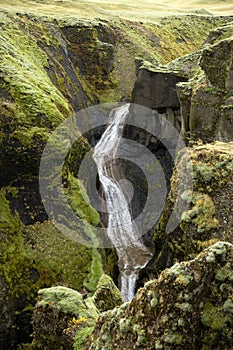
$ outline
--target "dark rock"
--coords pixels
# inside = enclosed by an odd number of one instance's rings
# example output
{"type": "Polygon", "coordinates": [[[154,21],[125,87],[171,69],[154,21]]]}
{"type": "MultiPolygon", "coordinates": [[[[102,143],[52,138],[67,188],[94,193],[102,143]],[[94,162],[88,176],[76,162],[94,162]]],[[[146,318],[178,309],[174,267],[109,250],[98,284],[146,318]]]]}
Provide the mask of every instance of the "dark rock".
{"type": "Polygon", "coordinates": [[[137,78],[132,95],[132,102],[152,109],[165,108],[179,108],[179,102],[176,91],[176,84],[181,81],[186,81],[185,77],[171,71],[157,68],[153,69],[150,68],[148,69],[143,66],[139,69],[137,78]]]}
{"type": "Polygon", "coordinates": [[[200,64],[202,68],[205,72],[208,80],[211,84],[213,86],[224,90],[225,89],[229,91],[233,91],[233,38],[228,38],[223,40],[211,46],[204,49],[201,57],[200,64]]]}

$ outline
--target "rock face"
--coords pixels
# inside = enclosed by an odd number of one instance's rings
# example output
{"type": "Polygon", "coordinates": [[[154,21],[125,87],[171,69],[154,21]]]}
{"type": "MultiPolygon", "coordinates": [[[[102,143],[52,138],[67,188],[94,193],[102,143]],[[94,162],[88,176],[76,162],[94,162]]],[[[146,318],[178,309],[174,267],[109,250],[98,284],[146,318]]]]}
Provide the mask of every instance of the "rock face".
{"type": "Polygon", "coordinates": [[[176,84],[181,81],[185,81],[186,80],[184,76],[179,76],[179,72],[175,73],[171,71],[167,70],[153,69],[148,70],[142,65],[139,70],[137,78],[132,95],[133,102],[140,105],[153,109],[174,108],[174,109],[179,108],[179,102],[176,91],[176,84]]]}
{"type": "Polygon", "coordinates": [[[231,141],[233,132],[232,105],[232,88],[233,84],[232,69],[232,59],[233,61],[231,32],[232,24],[225,27],[219,28],[218,32],[214,30],[215,35],[211,33],[200,55],[200,66],[202,70],[199,74],[199,80],[191,79],[187,84],[178,84],[179,98],[182,105],[186,106],[182,112],[184,119],[189,120],[183,128],[190,137],[197,139],[199,138],[206,142],[215,140],[226,141],[231,141]],[[187,88],[191,93],[186,94],[187,88]],[[229,35],[228,39],[223,37],[229,35]]]}
{"type": "Polygon", "coordinates": [[[232,64],[233,50],[233,41],[231,37],[221,40],[214,44],[209,47],[205,48],[202,54],[200,64],[202,68],[205,72],[207,77],[208,82],[213,86],[218,88],[222,90],[226,90],[232,93],[233,89],[233,68],[232,64]]]}
{"type": "Polygon", "coordinates": [[[137,293],[132,302],[124,304],[120,307],[102,314],[99,319],[85,349],[93,350],[102,349],[146,349],[194,349],[219,349],[231,350],[233,344],[232,321],[232,309],[233,305],[232,290],[233,247],[230,243],[218,242],[204,251],[192,261],[177,263],[170,268],[163,271],[158,280],[150,281],[141,289],[137,293]]]}

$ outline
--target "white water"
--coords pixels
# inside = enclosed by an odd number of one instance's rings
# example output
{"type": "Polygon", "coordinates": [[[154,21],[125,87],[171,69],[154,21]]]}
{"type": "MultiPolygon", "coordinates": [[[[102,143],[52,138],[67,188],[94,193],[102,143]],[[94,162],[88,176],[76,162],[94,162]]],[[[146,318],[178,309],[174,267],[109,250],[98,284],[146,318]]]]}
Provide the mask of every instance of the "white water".
{"type": "Polygon", "coordinates": [[[129,105],[128,104],[111,111],[109,118],[109,124],[102,136],[100,140],[95,147],[93,157],[97,165],[99,177],[101,183],[104,191],[108,216],[108,224],[107,233],[116,249],[118,257],[118,262],[120,274],[120,286],[122,297],[128,301],[133,298],[135,290],[135,286],[139,271],[145,266],[151,257],[151,254],[140,239],[136,228],[133,222],[129,208],[127,198],[123,190],[118,182],[119,178],[115,160],[118,147],[121,139],[124,126],[124,122],[128,112],[129,105]]]}

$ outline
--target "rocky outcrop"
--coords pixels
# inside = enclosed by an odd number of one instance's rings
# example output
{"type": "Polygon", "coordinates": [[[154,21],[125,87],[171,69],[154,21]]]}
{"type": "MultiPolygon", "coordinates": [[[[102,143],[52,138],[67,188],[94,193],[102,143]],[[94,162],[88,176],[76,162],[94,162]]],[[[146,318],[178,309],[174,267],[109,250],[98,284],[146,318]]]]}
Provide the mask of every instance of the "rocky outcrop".
{"type": "Polygon", "coordinates": [[[123,302],[119,291],[110,277],[106,275],[102,275],[98,283],[97,288],[93,296],[85,299],[80,293],[72,289],[60,286],[39,290],[39,299],[36,305],[33,315],[33,319],[34,339],[32,345],[32,349],[42,349],[53,350],[56,348],[60,348],[69,350],[74,348],[79,350],[85,348],[86,340],[93,330],[98,317],[100,313],[111,309],[122,304],[123,302]]]}
{"type": "Polygon", "coordinates": [[[72,347],[77,330],[79,333],[79,339],[78,339],[80,346],[84,346],[86,333],[91,332],[99,313],[97,309],[91,300],[84,301],[82,295],[78,292],[69,288],[58,286],[56,287],[39,290],[39,300],[34,311],[33,318],[34,338],[32,346],[33,349],[56,349],[54,348],[72,349],[72,347]],[[82,331],[83,339],[81,339],[81,329],[82,331]]]}
{"type": "Polygon", "coordinates": [[[170,268],[163,271],[157,280],[152,280],[145,284],[144,288],[140,289],[132,301],[112,310],[100,315],[89,341],[85,348],[90,350],[105,349],[143,349],[147,350],[158,349],[179,349],[183,348],[192,350],[201,349],[219,349],[231,350],[233,344],[232,321],[232,309],[233,305],[232,290],[233,247],[230,243],[218,242],[205,250],[192,261],[177,263],[170,268]]]}
{"type": "Polygon", "coordinates": [[[215,140],[226,141],[231,141],[233,132],[232,123],[232,89],[233,85],[232,70],[232,42],[231,33],[232,25],[227,25],[226,27],[222,27],[210,34],[210,36],[201,53],[200,58],[200,66],[202,70],[195,79],[191,79],[187,84],[178,84],[178,93],[181,105],[183,119],[187,121],[183,128],[188,133],[189,137],[197,139],[199,138],[206,142],[215,140]],[[185,93],[188,89],[190,94],[185,93]],[[228,34],[230,36],[225,38],[228,34]]]}
{"type": "Polygon", "coordinates": [[[116,286],[112,279],[108,276],[104,274],[100,277],[95,292],[92,298],[94,303],[99,311],[102,312],[113,309],[113,308],[122,304],[123,304],[123,300],[120,293],[119,289],[116,286]]]}
{"type": "Polygon", "coordinates": [[[232,142],[226,143],[217,142],[204,145],[196,145],[191,148],[188,148],[192,164],[192,168],[190,170],[190,164],[187,160],[187,155],[182,157],[177,162],[171,180],[171,189],[162,215],[155,229],[153,238],[156,249],[155,258],[153,269],[160,271],[178,261],[180,261],[194,258],[199,251],[213,243],[213,241],[222,240],[233,243],[232,236],[233,231],[232,192],[233,169],[232,166],[233,153],[232,152],[233,146],[232,142]],[[180,221],[179,225],[169,233],[166,233],[167,224],[176,203],[178,186],[179,186],[180,205],[181,211],[176,214],[180,221]],[[188,190],[184,187],[186,174],[191,172],[193,179],[193,187],[188,190]],[[187,209],[181,209],[185,205],[187,209]]]}

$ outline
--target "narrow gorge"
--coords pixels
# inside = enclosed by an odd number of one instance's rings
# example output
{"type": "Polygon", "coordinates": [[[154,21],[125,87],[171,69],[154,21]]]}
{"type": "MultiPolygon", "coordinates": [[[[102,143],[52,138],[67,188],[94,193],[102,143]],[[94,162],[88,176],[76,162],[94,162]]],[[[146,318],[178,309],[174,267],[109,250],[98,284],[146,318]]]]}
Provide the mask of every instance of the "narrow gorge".
{"type": "MultiPolygon", "coordinates": [[[[39,0],[9,2],[3,0],[0,15],[0,167],[1,171],[0,186],[0,349],[5,350],[52,350],[56,349],[77,350],[150,350],[154,349],[229,350],[233,348],[232,284],[233,258],[233,196],[233,17],[231,11],[225,12],[230,6],[229,0],[213,6],[222,10],[211,13],[204,3],[193,10],[162,6],[151,2],[124,4],[120,1],[115,4],[71,1],[39,0]],[[70,131],[78,135],[66,156],[60,180],[55,170],[59,167],[55,152],[51,161],[48,156],[48,168],[54,171],[49,179],[54,186],[60,181],[65,201],[80,224],[67,220],[67,208],[59,198],[59,190],[52,198],[59,211],[59,220],[64,225],[60,231],[53,223],[41,197],[39,177],[41,158],[50,137],[59,126],[79,113],[83,119],[70,131]],[[93,153],[93,160],[98,169],[98,176],[92,183],[101,200],[102,208],[94,205],[84,179],[79,179],[79,170],[88,152],[93,153]],[[106,231],[112,243],[103,248],[68,238],[65,233],[67,227],[72,229],[81,237],[92,239],[100,229],[106,231]],[[97,105],[104,114],[102,125],[81,133],[83,124],[91,123],[91,107],[97,105]],[[166,230],[178,198],[184,209],[171,232],[166,230]],[[173,130],[184,140],[191,164],[184,153],[177,151],[173,130]],[[182,187],[191,171],[193,176],[192,191],[182,187]],[[136,220],[147,204],[145,221],[136,220]],[[125,148],[132,153],[132,158],[126,158],[125,148]],[[131,123],[134,116],[140,121],[136,126],[131,123]],[[134,111],[134,105],[142,107],[134,111]],[[185,169],[180,177],[180,168],[185,169]]],[[[59,138],[53,140],[56,152],[59,152],[59,138]]]]}

